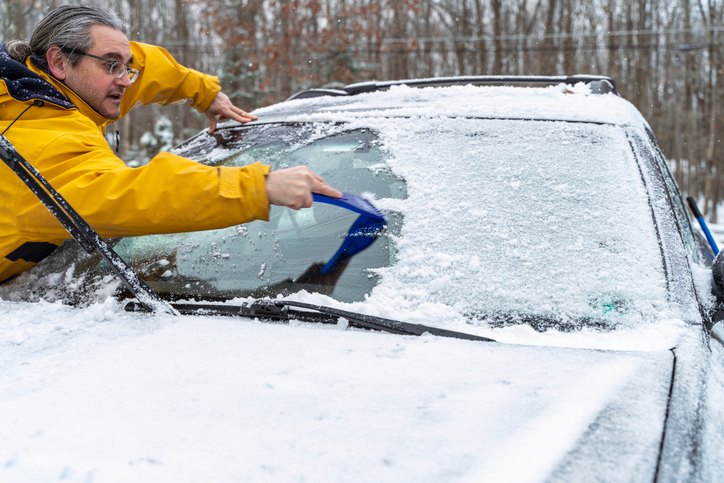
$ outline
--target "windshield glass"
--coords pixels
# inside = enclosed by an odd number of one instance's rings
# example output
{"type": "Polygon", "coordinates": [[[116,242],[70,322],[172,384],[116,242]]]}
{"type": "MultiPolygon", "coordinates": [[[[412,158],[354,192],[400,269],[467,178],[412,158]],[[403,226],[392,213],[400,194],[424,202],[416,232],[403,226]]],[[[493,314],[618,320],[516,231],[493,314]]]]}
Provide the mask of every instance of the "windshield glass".
{"type": "Polygon", "coordinates": [[[161,292],[178,298],[201,297],[270,296],[304,290],[326,294],[342,302],[366,300],[402,310],[442,305],[471,320],[500,324],[523,321],[541,324],[580,321],[603,325],[616,324],[625,318],[650,319],[667,306],[666,278],[651,212],[634,153],[623,128],[600,124],[520,120],[380,118],[350,123],[316,123],[253,125],[220,130],[212,137],[200,135],[176,151],[209,164],[242,165],[261,160],[276,169],[305,163],[340,190],[365,195],[386,213],[387,228],[370,248],[356,256],[337,278],[319,277],[314,268],[334,254],[357,215],[334,206],[315,203],[313,208],[296,211],[273,206],[270,222],[255,222],[225,230],[123,239],[115,248],[161,292]]]}
{"type": "MultiPolygon", "coordinates": [[[[316,202],[312,208],[297,210],[272,207],[269,222],[258,221],[222,230],[129,238],[122,240],[115,248],[158,291],[173,298],[201,297],[207,299],[247,296],[262,297],[305,290],[334,295],[338,300],[350,302],[363,299],[377,283],[378,276],[373,269],[390,265],[394,257],[390,236],[400,232],[400,214],[389,213],[385,230],[370,248],[357,255],[337,272],[322,277],[318,266],[330,260],[343,242],[348,231],[359,215],[339,207],[316,202]]],[[[204,136],[176,150],[184,155],[212,165],[241,166],[261,160],[275,169],[306,164],[340,190],[373,198],[405,198],[405,183],[390,171],[385,162],[387,158],[375,134],[367,129],[344,130],[338,126],[286,125],[265,125],[252,128],[218,131],[215,138],[204,136]]]]}

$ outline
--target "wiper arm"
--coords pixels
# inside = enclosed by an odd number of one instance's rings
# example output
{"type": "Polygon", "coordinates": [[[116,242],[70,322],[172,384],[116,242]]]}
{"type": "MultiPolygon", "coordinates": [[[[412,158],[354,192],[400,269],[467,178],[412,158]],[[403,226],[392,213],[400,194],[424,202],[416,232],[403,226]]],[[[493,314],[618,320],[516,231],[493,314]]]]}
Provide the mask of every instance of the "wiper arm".
{"type": "Polygon", "coordinates": [[[149,287],[126,263],[112,248],[82,217],[68,202],[42,175],[39,171],[26,160],[2,134],[0,134],[0,158],[26,185],[56,218],[76,241],[89,253],[96,252],[105,259],[113,270],[147,310],[176,315],[170,305],[149,287]]]}
{"type": "MultiPolygon", "coordinates": [[[[239,305],[232,305],[201,303],[175,303],[171,306],[182,315],[213,315],[236,316],[263,320],[284,321],[295,320],[331,324],[335,324],[344,319],[353,327],[387,332],[395,334],[419,336],[428,333],[438,336],[489,342],[496,342],[490,338],[419,324],[405,322],[342,310],[326,306],[293,301],[269,300],[258,300],[251,303],[243,303],[239,305]],[[306,310],[295,310],[297,308],[306,310]]],[[[133,312],[146,311],[144,307],[136,302],[128,302],[124,310],[133,312]]]]}

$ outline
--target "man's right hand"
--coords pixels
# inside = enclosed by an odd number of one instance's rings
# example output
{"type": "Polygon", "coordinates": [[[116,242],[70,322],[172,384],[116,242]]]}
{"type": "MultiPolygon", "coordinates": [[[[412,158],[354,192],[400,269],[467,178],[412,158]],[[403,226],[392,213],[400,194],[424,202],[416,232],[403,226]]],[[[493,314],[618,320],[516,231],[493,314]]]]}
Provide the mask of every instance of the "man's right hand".
{"type": "Polygon", "coordinates": [[[270,204],[296,209],[312,207],[312,192],[338,198],[343,194],[329,185],[318,175],[305,166],[298,166],[270,172],[267,176],[266,183],[267,194],[270,204]]]}

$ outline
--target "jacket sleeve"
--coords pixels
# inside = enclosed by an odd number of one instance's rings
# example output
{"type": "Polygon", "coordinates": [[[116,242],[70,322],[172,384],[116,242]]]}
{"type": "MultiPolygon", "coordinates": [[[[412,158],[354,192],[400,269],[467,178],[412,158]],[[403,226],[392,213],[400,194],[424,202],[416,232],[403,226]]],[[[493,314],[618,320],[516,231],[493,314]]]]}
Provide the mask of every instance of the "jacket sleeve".
{"type": "Polygon", "coordinates": [[[121,116],[125,116],[135,104],[158,104],[165,105],[178,102],[188,102],[200,112],[205,112],[221,89],[218,78],[186,67],[178,63],[165,48],[137,42],[131,42],[131,49],[133,57],[133,67],[139,69],[141,73],[135,83],[126,91],[121,106],[121,116]]]}
{"type": "MultiPolygon", "coordinates": [[[[211,167],[165,152],[160,153],[145,166],[137,168],[129,168],[112,152],[101,134],[73,133],[63,135],[53,141],[37,159],[42,159],[42,165],[36,166],[81,215],[104,237],[109,237],[192,231],[220,228],[259,219],[268,219],[268,201],[264,179],[270,168],[257,163],[244,167],[211,167]]],[[[60,224],[27,190],[15,204],[19,231],[30,239],[48,240],[65,239],[68,235],[60,224]]]]}

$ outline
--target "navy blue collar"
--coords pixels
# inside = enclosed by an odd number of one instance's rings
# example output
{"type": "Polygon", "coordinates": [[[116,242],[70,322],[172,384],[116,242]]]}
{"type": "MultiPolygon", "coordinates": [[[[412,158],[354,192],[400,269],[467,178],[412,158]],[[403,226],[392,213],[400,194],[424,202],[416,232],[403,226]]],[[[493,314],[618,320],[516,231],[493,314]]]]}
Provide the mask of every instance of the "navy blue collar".
{"type": "Polygon", "coordinates": [[[21,63],[10,57],[6,49],[5,45],[0,45],[0,80],[4,80],[7,87],[8,91],[12,97],[20,101],[27,101],[37,99],[55,104],[69,109],[76,107],[68,98],[48,82],[21,63]]]}

